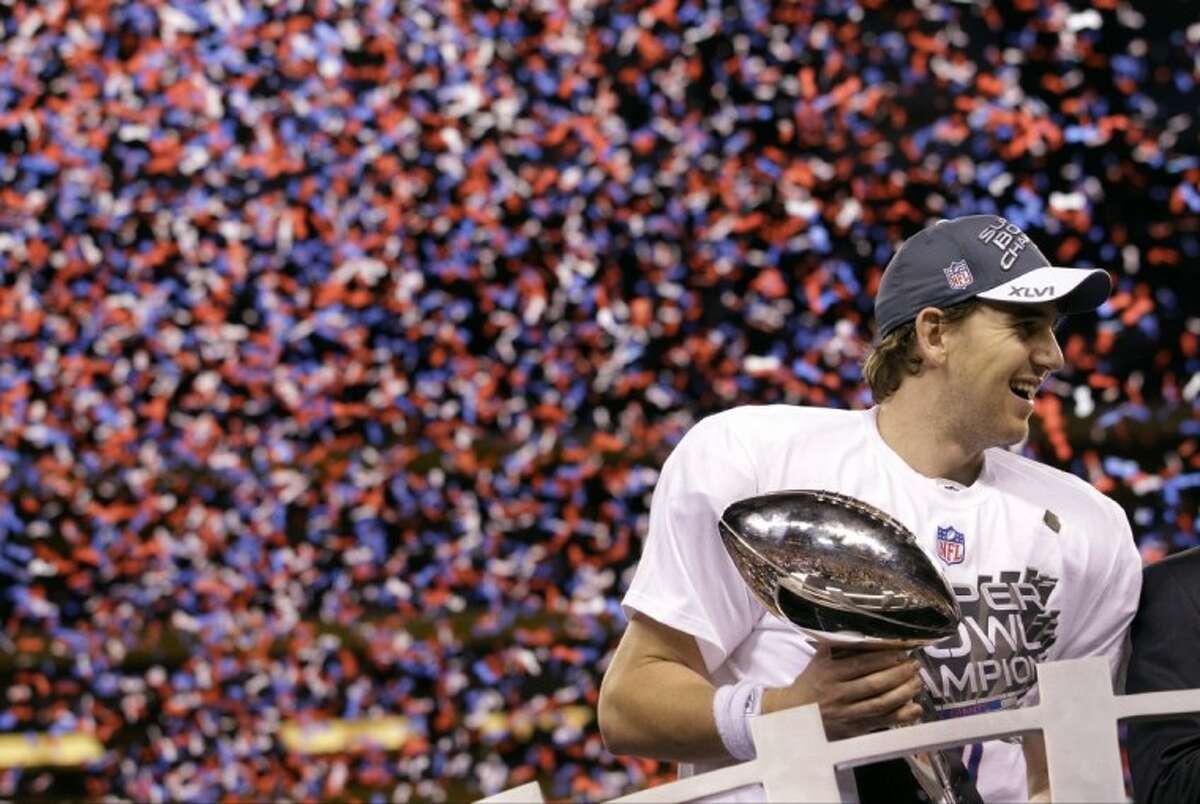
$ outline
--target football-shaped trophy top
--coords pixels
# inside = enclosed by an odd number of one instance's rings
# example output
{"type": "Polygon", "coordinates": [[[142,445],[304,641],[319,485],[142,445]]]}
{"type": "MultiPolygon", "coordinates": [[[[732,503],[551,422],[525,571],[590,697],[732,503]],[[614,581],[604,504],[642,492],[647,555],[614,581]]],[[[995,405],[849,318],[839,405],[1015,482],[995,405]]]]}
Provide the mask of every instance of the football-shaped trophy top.
{"type": "Polygon", "coordinates": [[[718,525],[723,543],[749,588],[768,609],[817,640],[886,646],[912,646],[936,642],[956,633],[961,614],[951,586],[904,525],[871,505],[847,495],[817,490],[786,490],[734,501],[721,515],[718,525]]]}

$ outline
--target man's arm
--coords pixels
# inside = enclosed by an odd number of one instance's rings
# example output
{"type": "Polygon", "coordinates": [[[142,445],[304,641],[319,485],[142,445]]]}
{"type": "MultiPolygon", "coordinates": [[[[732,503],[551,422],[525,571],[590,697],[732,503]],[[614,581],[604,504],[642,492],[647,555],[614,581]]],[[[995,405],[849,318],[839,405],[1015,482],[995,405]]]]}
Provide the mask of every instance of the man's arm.
{"type": "MultiPolygon", "coordinates": [[[[713,688],[694,637],[640,615],[633,616],[602,682],[599,704],[599,726],[607,747],[614,753],[638,755],[671,761],[699,761],[729,758],[713,718],[713,688]]],[[[912,700],[921,687],[917,663],[899,651],[866,651],[833,655],[823,648],[790,686],[764,690],[762,713],[819,702],[828,736],[833,739],[857,735],[888,726],[914,722],[920,719],[921,707],[912,700]]]]}
{"type": "Polygon", "coordinates": [[[635,615],[629,623],[603,679],[598,706],[599,726],[606,745],[612,753],[637,755],[676,761],[696,761],[728,756],[717,732],[712,712],[713,689],[704,672],[704,663],[694,638],[641,615],[635,615]]]}
{"type": "MultiPolygon", "coordinates": [[[[1128,693],[1200,687],[1200,600],[1196,600],[1195,591],[1200,585],[1200,554],[1196,554],[1188,564],[1171,562],[1147,569],[1140,608],[1132,628],[1132,648],[1126,687],[1128,693]]],[[[1192,717],[1138,721],[1131,724],[1128,744],[1135,799],[1139,804],[1187,801],[1200,801],[1200,721],[1192,717]]]]}

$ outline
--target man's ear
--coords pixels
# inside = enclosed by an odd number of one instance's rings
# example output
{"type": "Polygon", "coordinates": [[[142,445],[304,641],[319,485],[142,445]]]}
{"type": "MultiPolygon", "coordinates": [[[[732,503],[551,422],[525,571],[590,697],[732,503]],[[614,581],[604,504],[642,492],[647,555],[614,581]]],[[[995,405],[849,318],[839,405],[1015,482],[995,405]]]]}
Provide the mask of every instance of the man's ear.
{"type": "Polygon", "coordinates": [[[918,314],[914,321],[916,350],[922,359],[922,365],[932,368],[944,365],[946,358],[946,337],[948,326],[945,317],[940,309],[933,307],[925,307],[918,314]]]}

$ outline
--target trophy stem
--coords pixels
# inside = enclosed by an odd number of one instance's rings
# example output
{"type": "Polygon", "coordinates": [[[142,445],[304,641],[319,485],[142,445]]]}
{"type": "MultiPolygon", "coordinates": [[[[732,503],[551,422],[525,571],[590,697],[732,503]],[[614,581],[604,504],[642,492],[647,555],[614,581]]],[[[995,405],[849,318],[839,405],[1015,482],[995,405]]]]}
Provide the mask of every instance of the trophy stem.
{"type": "MultiPolygon", "coordinates": [[[[956,749],[945,750],[935,750],[917,755],[910,763],[916,776],[923,786],[932,781],[934,790],[926,790],[936,804],[984,804],[962,760],[960,751],[956,749]],[[930,772],[934,776],[932,780],[927,779],[930,772]]],[[[923,687],[916,699],[922,708],[924,721],[929,721],[937,718],[936,707],[933,698],[928,689],[923,687]]],[[[934,667],[922,647],[911,651],[931,677],[934,672],[934,667]]]]}

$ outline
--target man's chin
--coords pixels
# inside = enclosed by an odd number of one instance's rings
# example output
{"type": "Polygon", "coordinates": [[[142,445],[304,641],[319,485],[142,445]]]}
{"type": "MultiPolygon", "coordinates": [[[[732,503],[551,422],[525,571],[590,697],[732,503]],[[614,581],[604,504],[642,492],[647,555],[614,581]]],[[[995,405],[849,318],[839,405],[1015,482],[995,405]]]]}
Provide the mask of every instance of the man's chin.
{"type": "Polygon", "coordinates": [[[1021,426],[1012,428],[1003,446],[1010,449],[1022,446],[1028,439],[1030,430],[1027,419],[1021,426]]]}
{"type": "Polygon", "coordinates": [[[1010,448],[1024,443],[1029,438],[1030,428],[1028,419],[1020,419],[1013,417],[1004,421],[1002,426],[998,427],[994,438],[990,440],[992,446],[1003,448],[1010,448]]]}

